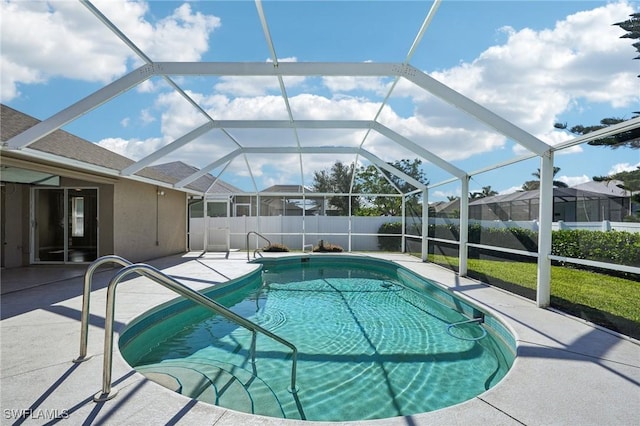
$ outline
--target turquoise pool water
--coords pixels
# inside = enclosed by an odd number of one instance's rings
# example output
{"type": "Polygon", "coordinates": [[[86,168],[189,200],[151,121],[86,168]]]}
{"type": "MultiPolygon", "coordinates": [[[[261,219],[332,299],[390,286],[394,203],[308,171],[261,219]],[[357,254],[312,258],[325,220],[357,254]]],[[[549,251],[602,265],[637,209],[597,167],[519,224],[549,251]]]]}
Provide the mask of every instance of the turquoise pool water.
{"type": "Polygon", "coordinates": [[[298,348],[297,393],[290,393],[291,351],[285,346],[262,335],[257,336],[255,363],[251,358],[252,333],[204,309],[183,301],[167,305],[155,310],[129,326],[120,339],[121,351],[130,364],[149,378],[171,384],[177,391],[191,397],[240,411],[276,417],[324,421],[365,420],[407,415],[436,410],[468,400],[484,392],[502,379],[513,362],[515,345],[512,337],[499,321],[420,277],[390,262],[341,255],[261,260],[263,271],[211,291],[208,295],[243,316],[293,343],[298,348]]]}

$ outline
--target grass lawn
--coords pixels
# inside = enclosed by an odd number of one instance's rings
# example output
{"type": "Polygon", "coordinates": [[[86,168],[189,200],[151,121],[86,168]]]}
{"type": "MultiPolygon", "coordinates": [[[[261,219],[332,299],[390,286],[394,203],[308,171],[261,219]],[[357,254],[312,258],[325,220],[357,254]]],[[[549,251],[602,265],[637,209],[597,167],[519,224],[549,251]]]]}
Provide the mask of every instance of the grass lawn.
{"type": "MultiPolygon", "coordinates": [[[[589,271],[557,266],[551,266],[551,305],[564,311],[627,334],[640,335],[640,283],[630,280],[589,271]]],[[[512,284],[535,291],[536,285],[536,264],[522,262],[468,259],[469,275],[481,279],[491,285],[493,281],[512,284]]],[[[457,265],[457,258],[440,255],[429,255],[429,261],[446,265],[457,265]]]]}

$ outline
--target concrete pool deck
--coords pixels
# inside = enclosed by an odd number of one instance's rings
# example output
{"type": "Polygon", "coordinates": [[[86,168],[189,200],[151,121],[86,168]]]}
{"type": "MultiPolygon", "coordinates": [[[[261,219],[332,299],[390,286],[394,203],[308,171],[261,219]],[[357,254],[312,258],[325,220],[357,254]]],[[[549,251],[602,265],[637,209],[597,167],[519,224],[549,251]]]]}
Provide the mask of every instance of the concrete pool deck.
{"type": "MultiPolygon", "coordinates": [[[[79,352],[81,306],[84,268],[47,268],[33,267],[22,270],[3,270],[0,331],[1,347],[0,398],[2,409],[2,425],[66,424],[189,425],[297,425],[319,423],[254,416],[191,400],[153,383],[131,369],[121,357],[115,344],[112,381],[119,392],[113,400],[95,404],[91,398],[101,390],[106,286],[118,269],[99,269],[95,275],[91,300],[88,355],[93,356],[83,363],[73,363],[79,352]]],[[[459,277],[449,271],[407,255],[382,256],[430,278],[499,315],[515,331],[519,354],[511,371],[497,386],[465,403],[429,413],[348,424],[407,425],[636,425],[640,418],[640,342],[608,331],[572,317],[549,310],[536,308],[533,302],[472,280],[459,277]]],[[[201,289],[245,274],[258,266],[246,262],[246,253],[236,252],[225,259],[224,254],[209,253],[200,258],[196,252],[147,262],[192,288],[201,289]]],[[[116,333],[136,316],[158,304],[174,298],[175,294],[145,278],[137,277],[120,283],[116,299],[116,333]]]]}

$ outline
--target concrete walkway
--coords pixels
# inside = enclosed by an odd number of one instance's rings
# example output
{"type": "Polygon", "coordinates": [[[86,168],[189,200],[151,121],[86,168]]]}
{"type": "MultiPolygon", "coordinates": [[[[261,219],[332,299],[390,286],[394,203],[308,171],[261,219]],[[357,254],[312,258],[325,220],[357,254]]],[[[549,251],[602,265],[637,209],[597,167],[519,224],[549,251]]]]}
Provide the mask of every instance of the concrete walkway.
{"type": "MultiPolygon", "coordinates": [[[[106,286],[118,269],[101,269],[95,276],[91,302],[88,361],[77,364],[71,361],[78,356],[83,278],[78,276],[65,277],[49,284],[45,278],[30,282],[40,285],[24,289],[3,271],[2,286],[12,289],[1,297],[1,358],[0,387],[3,425],[37,425],[58,423],[73,425],[105,424],[150,425],[182,424],[189,425],[289,425],[314,423],[253,416],[194,401],[172,392],[148,380],[130,368],[115,348],[112,380],[119,393],[114,399],[100,403],[93,402],[92,397],[101,390],[106,286]]],[[[468,279],[461,279],[449,271],[404,255],[385,256],[442,284],[476,303],[491,309],[507,322],[517,336],[518,356],[512,369],[499,385],[469,401],[446,409],[413,416],[363,422],[378,425],[637,425],[640,418],[640,343],[591,325],[577,319],[548,310],[539,309],[530,301],[468,279]]],[[[209,254],[202,258],[194,254],[164,258],[149,263],[195,289],[201,289],[245,274],[257,266],[246,263],[246,254],[232,253],[228,260],[223,255],[209,254]]],[[[116,332],[137,316],[153,306],[173,298],[174,294],[140,276],[124,282],[118,287],[116,309],[116,332]]]]}

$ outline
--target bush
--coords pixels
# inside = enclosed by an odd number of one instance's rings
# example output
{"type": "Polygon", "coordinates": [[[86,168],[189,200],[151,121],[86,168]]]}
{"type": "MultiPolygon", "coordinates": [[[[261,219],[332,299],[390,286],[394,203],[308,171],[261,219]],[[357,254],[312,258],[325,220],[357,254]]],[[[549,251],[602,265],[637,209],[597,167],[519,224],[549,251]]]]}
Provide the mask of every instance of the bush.
{"type": "Polygon", "coordinates": [[[318,246],[313,247],[313,252],[343,252],[343,248],[341,246],[328,243],[324,242],[324,240],[320,240],[318,246]]]}
{"type": "MultiPolygon", "coordinates": [[[[633,233],[622,231],[561,230],[552,232],[552,255],[632,266],[640,266],[640,233],[633,233]]],[[[472,224],[469,228],[469,242],[533,252],[538,250],[537,242],[538,238],[537,232],[521,228],[484,228],[477,224],[472,224]]],[[[457,225],[430,225],[428,236],[455,241],[459,239],[459,229],[457,225]]]]}
{"type": "Polygon", "coordinates": [[[591,260],[633,266],[640,266],[640,234],[621,231],[600,231],[578,230],[560,230],[553,232],[552,247],[552,254],[560,256],[591,260]]]}
{"type": "Polygon", "coordinates": [[[278,243],[273,243],[268,246],[263,248],[264,253],[265,252],[289,252],[289,251],[288,247],[282,244],[278,243]]]}
{"type": "MultiPolygon", "coordinates": [[[[388,251],[400,251],[401,247],[401,235],[397,236],[378,236],[378,246],[381,250],[388,251]]],[[[378,232],[380,234],[402,234],[402,222],[388,222],[383,224],[379,227],[378,232]]]]}

